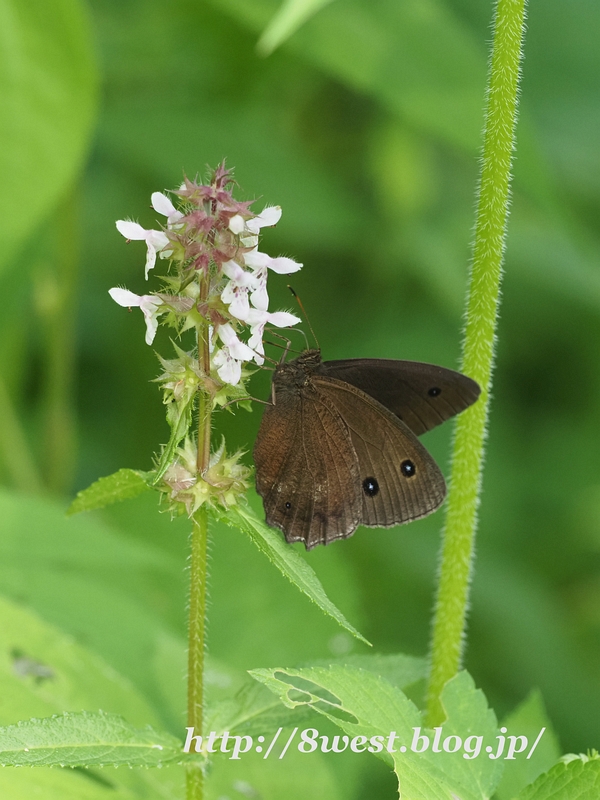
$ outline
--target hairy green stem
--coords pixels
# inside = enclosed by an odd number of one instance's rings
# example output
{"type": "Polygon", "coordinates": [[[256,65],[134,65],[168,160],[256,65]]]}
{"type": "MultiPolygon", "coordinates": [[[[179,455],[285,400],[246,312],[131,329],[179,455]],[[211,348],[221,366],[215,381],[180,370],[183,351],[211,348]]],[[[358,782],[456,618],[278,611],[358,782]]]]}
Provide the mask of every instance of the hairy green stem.
{"type": "Polygon", "coordinates": [[[439,724],[444,718],[439,696],[445,684],[461,668],[477,518],[477,513],[494,354],[494,345],[510,193],[510,173],[517,115],[520,68],[525,27],[525,0],[498,0],[495,11],[493,44],[488,82],[482,165],[478,200],[475,239],[471,270],[462,369],[480,384],[482,391],[479,401],[458,418],[454,441],[452,471],[441,557],[440,573],[433,628],[428,706],[429,725],[439,724]]]}
{"type": "MultiPolygon", "coordinates": [[[[191,536],[189,625],[188,664],[188,702],[187,725],[194,728],[195,735],[203,735],[204,689],[205,627],[206,617],[207,589],[207,559],[208,517],[206,509],[202,507],[194,515],[192,519],[193,526],[191,536]]],[[[187,800],[203,800],[203,772],[197,764],[190,764],[187,773],[187,800]]]]}

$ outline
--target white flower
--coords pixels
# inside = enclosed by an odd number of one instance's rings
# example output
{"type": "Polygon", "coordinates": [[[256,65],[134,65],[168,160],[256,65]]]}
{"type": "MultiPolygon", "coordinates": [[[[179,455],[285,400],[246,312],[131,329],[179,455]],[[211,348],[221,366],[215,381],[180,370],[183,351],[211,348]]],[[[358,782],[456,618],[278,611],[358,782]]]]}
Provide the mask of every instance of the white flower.
{"type": "Polygon", "coordinates": [[[223,344],[227,346],[233,358],[242,361],[249,361],[255,358],[255,352],[247,345],[239,339],[233,328],[229,323],[217,326],[217,333],[223,344]]]}
{"type": "Polygon", "coordinates": [[[145,269],[145,277],[148,278],[148,273],[150,269],[154,268],[156,260],[156,254],[161,253],[161,257],[167,257],[167,252],[161,252],[170,243],[164,231],[147,230],[137,223],[126,220],[117,220],[116,225],[119,232],[128,240],[145,240],[147,247],[147,255],[145,269]]]}
{"type": "Polygon", "coordinates": [[[139,296],[128,290],[121,288],[110,288],[109,293],[113,300],[123,307],[140,307],[144,315],[146,324],[146,333],[145,340],[148,345],[151,345],[155,337],[158,325],[158,315],[164,310],[159,307],[164,303],[161,299],[153,295],[149,295],[139,296]]]}
{"type": "Polygon", "coordinates": [[[260,310],[266,311],[268,307],[268,295],[266,287],[268,268],[279,274],[289,274],[297,271],[301,269],[303,265],[298,263],[287,257],[282,257],[272,258],[266,254],[260,252],[255,248],[251,251],[244,254],[244,263],[252,269],[257,282],[257,287],[252,293],[250,298],[254,307],[260,310]]]}
{"type": "Polygon", "coordinates": [[[242,363],[252,360],[262,364],[262,358],[247,345],[239,339],[233,328],[228,322],[216,328],[217,334],[223,343],[222,347],[215,352],[212,357],[213,365],[217,367],[217,373],[224,382],[235,386],[240,381],[242,363]]]}
{"type": "Polygon", "coordinates": [[[276,225],[282,214],[282,210],[280,206],[276,206],[272,207],[266,207],[260,214],[246,222],[246,226],[249,231],[257,235],[262,227],[270,227],[276,225]]]}
{"type": "Polygon", "coordinates": [[[177,210],[169,198],[161,192],[154,192],[151,196],[152,207],[159,213],[167,217],[167,223],[168,227],[172,227],[184,217],[183,213],[177,210]]]}
{"type": "Polygon", "coordinates": [[[246,221],[241,215],[237,214],[232,217],[229,222],[229,228],[234,234],[239,235],[245,232],[251,234],[253,238],[257,237],[262,227],[270,227],[276,225],[281,217],[282,213],[281,207],[276,206],[272,207],[265,207],[261,213],[246,221]]]}
{"type": "Polygon", "coordinates": [[[245,220],[241,215],[237,214],[230,218],[228,226],[232,233],[238,235],[242,233],[245,229],[245,220]]]}
{"type": "MultiPolygon", "coordinates": [[[[297,316],[287,312],[279,312],[271,313],[257,309],[250,309],[246,322],[249,324],[251,331],[251,336],[248,342],[248,346],[258,353],[264,356],[264,349],[262,339],[265,326],[268,323],[280,328],[289,327],[294,325],[301,321],[297,316]]],[[[256,363],[262,363],[263,359],[261,357],[261,361],[256,363]]]]}
{"type": "Polygon", "coordinates": [[[222,266],[222,272],[230,279],[220,295],[223,302],[229,305],[229,313],[238,319],[245,320],[249,310],[249,305],[248,294],[250,290],[258,288],[258,282],[254,274],[245,270],[234,261],[227,261],[222,266]]]}
{"type": "Polygon", "coordinates": [[[217,373],[223,382],[232,385],[237,385],[241,377],[241,362],[232,356],[227,346],[224,346],[216,352],[212,358],[213,364],[217,369],[217,373]]]}

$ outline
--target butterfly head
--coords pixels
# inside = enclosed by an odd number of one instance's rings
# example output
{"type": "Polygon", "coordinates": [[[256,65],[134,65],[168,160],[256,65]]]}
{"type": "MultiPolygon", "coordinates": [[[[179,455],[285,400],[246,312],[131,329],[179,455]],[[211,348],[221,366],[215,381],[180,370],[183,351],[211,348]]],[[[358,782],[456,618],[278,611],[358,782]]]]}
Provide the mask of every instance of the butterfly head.
{"type": "Polygon", "coordinates": [[[299,356],[291,361],[279,364],[276,368],[273,377],[273,382],[277,390],[292,391],[301,388],[306,384],[322,362],[320,349],[310,349],[305,351],[299,356]]]}

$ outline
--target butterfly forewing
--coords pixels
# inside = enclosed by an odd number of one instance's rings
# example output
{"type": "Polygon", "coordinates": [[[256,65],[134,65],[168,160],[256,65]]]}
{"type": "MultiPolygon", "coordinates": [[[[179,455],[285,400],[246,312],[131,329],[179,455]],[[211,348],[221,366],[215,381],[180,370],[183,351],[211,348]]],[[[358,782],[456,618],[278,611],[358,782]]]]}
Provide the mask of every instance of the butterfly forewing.
{"type": "Polygon", "coordinates": [[[443,476],[436,463],[409,428],[392,413],[371,397],[348,383],[323,376],[315,376],[313,382],[320,394],[329,399],[339,412],[349,432],[359,465],[362,500],[362,525],[388,527],[426,516],[439,507],[445,496],[445,484],[443,476]]]}
{"type": "Polygon", "coordinates": [[[307,548],[348,536],[356,529],[362,515],[358,462],[348,431],[335,407],[315,391],[308,389],[301,394],[281,393],[276,396],[276,404],[266,408],[254,451],[258,492],[263,498],[267,523],[283,530],[288,542],[303,541],[307,548]]]}
{"type": "Polygon", "coordinates": [[[378,401],[406,423],[415,434],[420,435],[431,429],[464,410],[478,399],[480,389],[477,383],[461,373],[434,365],[418,362],[381,359],[351,359],[322,362],[316,373],[349,383],[378,401]]]}

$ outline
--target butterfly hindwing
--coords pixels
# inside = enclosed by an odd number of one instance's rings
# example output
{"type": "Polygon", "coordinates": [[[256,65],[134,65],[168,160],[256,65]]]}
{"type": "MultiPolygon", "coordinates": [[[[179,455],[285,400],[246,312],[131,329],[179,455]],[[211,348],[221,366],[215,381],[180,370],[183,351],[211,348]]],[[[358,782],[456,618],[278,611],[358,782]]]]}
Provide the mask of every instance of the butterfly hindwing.
{"type": "Polygon", "coordinates": [[[313,381],[320,394],[329,399],[339,412],[347,427],[359,464],[362,501],[362,525],[388,527],[423,517],[437,509],[445,497],[445,484],[443,476],[436,463],[409,428],[384,406],[352,385],[329,377],[315,376],[313,381]]]}

